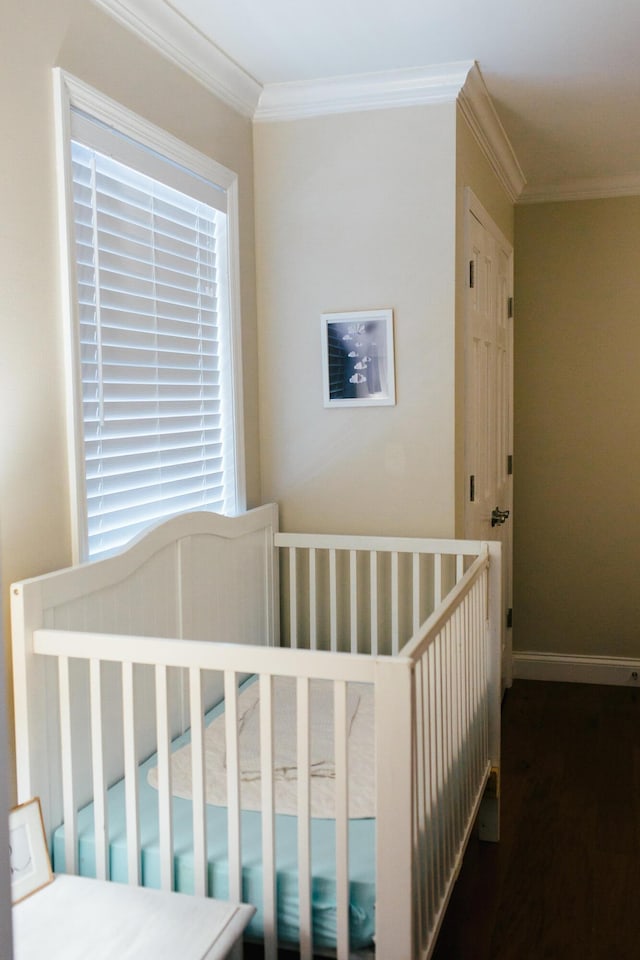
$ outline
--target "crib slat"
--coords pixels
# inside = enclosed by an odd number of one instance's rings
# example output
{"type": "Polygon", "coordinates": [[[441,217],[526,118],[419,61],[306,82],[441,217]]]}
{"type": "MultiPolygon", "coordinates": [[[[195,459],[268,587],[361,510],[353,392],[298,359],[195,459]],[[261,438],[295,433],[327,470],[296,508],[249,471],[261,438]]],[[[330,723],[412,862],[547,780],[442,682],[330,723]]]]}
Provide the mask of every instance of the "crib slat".
{"type": "Polygon", "coordinates": [[[77,873],[77,823],[72,754],[72,729],[69,661],[68,657],[59,657],[58,664],[60,711],[61,745],[61,770],[63,789],[64,826],[65,846],[65,869],[67,873],[77,873]]]}
{"type": "Polygon", "coordinates": [[[455,787],[453,765],[453,715],[454,711],[453,702],[454,691],[453,686],[453,658],[451,620],[448,620],[445,629],[446,676],[447,680],[447,695],[446,750],[446,776],[449,801],[447,807],[448,853],[448,869],[450,870],[453,862],[454,852],[453,847],[455,836],[455,787]]]}
{"type": "MultiPolygon", "coordinates": [[[[469,717],[469,697],[470,693],[468,679],[468,668],[471,649],[473,642],[473,634],[474,626],[470,609],[473,599],[472,594],[465,603],[463,616],[462,633],[463,642],[461,648],[461,686],[462,692],[461,733],[463,745],[472,745],[469,717]]],[[[470,810],[472,801],[472,793],[470,789],[469,759],[472,753],[467,748],[465,756],[464,777],[464,802],[465,810],[470,810]]]]}
{"type": "Polygon", "coordinates": [[[101,664],[99,660],[92,659],[89,666],[90,680],[90,716],[94,821],[95,862],[97,879],[108,880],[108,846],[106,808],[106,794],[104,770],[104,747],[103,738],[101,664]]]}
{"type": "Polygon", "coordinates": [[[440,880],[442,891],[445,887],[448,868],[448,826],[446,765],[447,761],[447,698],[448,688],[446,666],[446,649],[444,631],[444,627],[439,637],[439,715],[439,772],[438,776],[440,793],[440,804],[441,854],[442,852],[441,863],[442,874],[440,880]]]}
{"type": "MultiPolygon", "coordinates": [[[[476,661],[476,675],[477,697],[478,703],[487,689],[486,656],[484,656],[482,630],[478,629],[478,635],[476,661]]],[[[487,711],[482,711],[482,724],[478,738],[478,775],[480,775],[481,767],[488,754],[488,720],[487,711]]],[[[486,595],[484,590],[479,593],[478,603],[479,607],[480,623],[484,624],[484,611],[483,607],[486,595]]]]}
{"type": "Polygon", "coordinates": [[[397,655],[399,648],[399,582],[398,553],[394,551],[391,555],[391,623],[392,645],[392,654],[397,655]]]}
{"type": "Polygon", "coordinates": [[[310,547],[309,552],[309,620],[310,642],[310,650],[317,650],[317,592],[316,569],[316,550],[310,547]]]}
{"type": "Polygon", "coordinates": [[[239,901],[243,900],[242,893],[241,830],[240,803],[238,704],[237,674],[233,671],[225,671],[224,678],[225,704],[225,726],[227,777],[228,854],[229,868],[229,897],[239,901]]]}
{"type": "Polygon", "coordinates": [[[471,701],[472,714],[475,730],[473,749],[473,778],[477,777],[481,761],[480,749],[481,735],[477,728],[477,719],[479,715],[480,690],[479,688],[480,682],[478,664],[481,643],[478,630],[479,600],[479,594],[474,595],[474,610],[475,632],[473,648],[471,654],[471,662],[470,666],[472,690],[471,701]]]}
{"type": "Polygon", "coordinates": [[[370,652],[373,657],[378,656],[378,576],[377,553],[373,551],[369,553],[370,563],[370,652]]]}
{"type": "Polygon", "coordinates": [[[430,830],[427,858],[424,867],[425,874],[428,879],[428,889],[425,901],[427,912],[425,920],[425,936],[430,932],[436,912],[436,888],[437,840],[435,828],[435,820],[434,785],[435,777],[434,744],[433,734],[434,724],[432,720],[433,706],[433,690],[434,686],[433,671],[434,648],[433,643],[428,649],[424,658],[426,701],[423,719],[426,743],[426,815],[430,830]]]}
{"type": "Polygon", "coordinates": [[[451,869],[453,858],[453,830],[454,806],[451,801],[452,789],[452,698],[451,634],[451,622],[449,619],[445,625],[444,633],[445,677],[446,691],[445,722],[444,726],[445,736],[445,778],[446,790],[449,801],[446,807],[447,837],[447,872],[451,869]]]}
{"type": "Polygon", "coordinates": [[[413,614],[412,627],[414,636],[417,632],[421,623],[420,614],[420,555],[417,553],[413,553],[412,570],[413,577],[412,586],[413,614]]]}
{"type": "Polygon", "coordinates": [[[204,725],[204,718],[202,692],[202,678],[200,669],[191,667],[189,671],[189,691],[191,738],[192,795],[193,850],[194,892],[200,896],[206,896],[208,883],[207,842],[205,804],[204,725]]]}
{"type": "MultiPolygon", "coordinates": [[[[482,671],[482,642],[480,632],[477,630],[474,661],[475,710],[478,710],[480,702],[484,689],[484,679],[482,671]]],[[[476,777],[479,777],[485,753],[484,748],[484,718],[485,714],[483,710],[483,726],[478,732],[476,739],[476,777]]],[[[482,595],[480,594],[476,597],[477,613],[478,617],[482,618],[482,595]]],[[[481,619],[476,622],[480,623],[484,621],[481,619]]]]}
{"type": "Polygon", "coordinates": [[[122,667],[123,716],[123,740],[125,783],[126,826],[127,842],[128,883],[137,886],[140,882],[140,845],[138,789],[138,769],[136,753],[134,686],[134,667],[133,663],[123,662],[122,667]]]}
{"type": "Polygon", "coordinates": [[[467,787],[467,801],[469,805],[473,802],[475,775],[475,710],[473,704],[474,695],[473,682],[473,664],[475,640],[475,591],[472,591],[467,608],[465,629],[465,643],[463,651],[465,696],[464,694],[465,710],[464,722],[465,726],[465,738],[467,757],[466,765],[467,787]]]}
{"type": "Polygon", "coordinates": [[[433,924],[439,902],[441,886],[441,840],[439,830],[440,817],[439,802],[439,772],[438,765],[439,761],[438,738],[438,655],[436,643],[432,643],[427,652],[429,667],[429,712],[428,721],[430,752],[430,768],[431,772],[430,783],[432,819],[432,839],[431,870],[432,884],[430,926],[433,924]]]}
{"type": "Polygon", "coordinates": [[[156,664],[155,672],[156,711],[158,758],[158,804],[160,851],[161,888],[170,892],[173,888],[173,831],[171,801],[170,752],[170,742],[168,691],[168,667],[156,664]]]}
{"type": "MultiPolygon", "coordinates": [[[[482,632],[479,625],[479,636],[478,643],[482,690],[483,694],[490,689],[489,663],[485,646],[487,635],[486,629],[482,632]]],[[[486,569],[483,575],[485,579],[484,589],[479,592],[480,598],[481,616],[480,623],[486,626],[488,615],[488,609],[489,599],[488,595],[489,585],[488,573],[486,569]]],[[[484,731],[483,754],[484,758],[490,758],[490,748],[489,729],[490,713],[486,709],[483,713],[483,727],[484,731]]]]}
{"type": "Polygon", "coordinates": [[[301,960],[312,960],[313,949],[312,936],[310,817],[310,753],[309,680],[305,678],[297,678],[297,754],[298,776],[298,880],[300,955],[301,960]]]}
{"type": "Polygon", "coordinates": [[[444,712],[446,708],[443,655],[443,641],[441,633],[437,641],[436,654],[436,701],[439,706],[435,713],[436,745],[436,772],[438,843],[438,898],[438,907],[446,884],[446,830],[444,794],[445,790],[444,749],[444,712]]]}
{"type": "Polygon", "coordinates": [[[442,708],[444,716],[443,728],[443,792],[445,799],[443,806],[443,811],[445,827],[445,873],[444,880],[445,884],[451,865],[451,811],[450,804],[451,784],[450,771],[451,767],[450,752],[451,692],[450,660],[449,629],[449,620],[442,630],[443,696],[443,704],[442,708]]]}
{"type": "MultiPolygon", "coordinates": [[[[483,642],[479,634],[479,646],[480,678],[481,689],[483,692],[489,690],[489,668],[488,659],[484,650],[483,642]]],[[[484,588],[481,592],[480,596],[481,614],[481,623],[486,625],[488,614],[488,607],[489,601],[488,597],[489,585],[488,573],[486,569],[483,574],[484,580],[484,588]]],[[[484,733],[483,742],[483,756],[489,758],[489,711],[485,710],[483,713],[483,729],[484,733]]],[[[484,636],[488,636],[485,631],[484,636]]]]}
{"type": "Polygon", "coordinates": [[[460,667],[461,705],[461,748],[464,752],[464,770],[465,774],[464,795],[465,817],[471,809],[473,801],[473,795],[470,789],[469,772],[469,760],[470,752],[467,747],[472,741],[472,731],[469,713],[469,701],[468,664],[473,637],[474,626],[471,615],[472,594],[466,601],[461,623],[460,667]]]}
{"type": "Polygon", "coordinates": [[[334,681],[335,790],[336,882],[337,916],[337,938],[336,943],[338,960],[349,960],[349,871],[348,848],[348,767],[347,744],[347,684],[343,681],[334,681]]]}
{"type": "Polygon", "coordinates": [[[350,559],[350,624],[351,646],[351,653],[358,653],[358,593],[357,570],[357,555],[356,551],[352,550],[349,555],[350,559]]]}
{"type": "Polygon", "coordinates": [[[462,688],[460,662],[461,624],[462,608],[458,608],[454,613],[452,626],[453,640],[452,656],[453,660],[453,693],[454,697],[453,712],[453,756],[454,770],[456,822],[455,835],[456,843],[463,834],[464,826],[464,809],[462,788],[460,776],[461,768],[460,748],[462,743],[461,702],[461,696],[462,688]]]}
{"type": "Polygon", "coordinates": [[[462,812],[460,800],[458,777],[458,731],[459,695],[458,674],[458,627],[457,616],[460,611],[455,611],[450,624],[450,635],[451,649],[450,653],[451,673],[450,685],[451,689],[450,711],[451,715],[451,790],[452,794],[451,813],[452,845],[452,861],[457,860],[457,842],[461,834],[462,812]]]}
{"type": "Polygon", "coordinates": [[[336,551],[332,548],[329,552],[329,586],[330,618],[330,642],[331,650],[335,652],[337,649],[337,579],[336,556],[336,551]]]}
{"type": "Polygon", "coordinates": [[[443,558],[442,554],[434,554],[434,608],[436,608],[442,603],[443,579],[443,558]]]}
{"type": "MultiPolygon", "coordinates": [[[[478,647],[478,641],[477,632],[475,628],[479,610],[477,593],[472,597],[473,603],[474,633],[473,642],[470,659],[470,675],[471,691],[470,702],[472,714],[475,718],[478,705],[478,674],[477,669],[478,647]]],[[[480,741],[476,731],[473,742],[470,763],[470,775],[473,784],[476,780],[481,762],[480,749],[480,741]]]]}
{"type": "Polygon", "coordinates": [[[273,731],[272,677],[261,673],[259,678],[260,712],[261,776],[263,892],[265,960],[277,960],[277,936],[274,817],[273,788],[273,758],[274,754],[273,731]]]}
{"type": "Polygon", "coordinates": [[[290,646],[295,649],[298,645],[297,640],[298,635],[297,620],[297,564],[296,562],[297,554],[295,546],[289,549],[289,588],[290,610],[290,646]]]}

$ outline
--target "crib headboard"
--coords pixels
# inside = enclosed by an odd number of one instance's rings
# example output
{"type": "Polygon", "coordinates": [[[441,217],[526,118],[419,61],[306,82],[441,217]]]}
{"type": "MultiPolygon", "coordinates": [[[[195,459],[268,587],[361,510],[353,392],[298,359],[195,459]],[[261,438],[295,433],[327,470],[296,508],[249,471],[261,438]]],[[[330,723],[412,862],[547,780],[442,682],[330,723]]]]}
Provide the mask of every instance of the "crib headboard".
{"type": "MultiPolygon", "coordinates": [[[[207,512],[185,513],[172,518],[147,532],[119,555],[12,584],[11,601],[18,796],[20,803],[32,796],[40,796],[47,825],[55,825],[59,803],[59,742],[58,679],[54,664],[33,653],[33,631],[45,627],[124,635],[274,644],[278,636],[278,589],[274,542],[278,521],[277,505],[270,504],[231,518],[207,512]]],[[[113,709],[114,736],[121,726],[119,695],[110,693],[108,674],[103,680],[105,702],[113,709]]],[[[141,759],[153,749],[155,731],[141,729],[137,747],[141,759]]],[[[172,720],[173,731],[178,733],[182,721],[179,690],[172,720]]],[[[80,696],[75,704],[79,729],[86,723],[86,706],[80,696]]],[[[140,698],[147,695],[141,687],[140,698]]]]}

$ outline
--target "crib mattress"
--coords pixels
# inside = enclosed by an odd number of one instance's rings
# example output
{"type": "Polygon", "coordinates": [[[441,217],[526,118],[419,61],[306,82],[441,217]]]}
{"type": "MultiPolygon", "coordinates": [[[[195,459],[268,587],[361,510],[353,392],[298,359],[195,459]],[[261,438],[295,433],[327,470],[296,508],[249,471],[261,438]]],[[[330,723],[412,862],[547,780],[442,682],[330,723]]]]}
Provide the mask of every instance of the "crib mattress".
{"type": "MultiPolygon", "coordinates": [[[[349,820],[350,928],[352,950],[372,945],[375,926],[375,822],[372,818],[349,820]]],[[[335,822],[329,819],[312,819],[311,824],[312,891],[313,936],[316,947],[335,948],[337,935],[335,860],[335,822]]],[[[299,914],[297,860],[297,821],[294,816],[279,814],[275,818],[275,850],[277,881],[278,936],[282,942],[299,942],[299,914]]],[[[147,781],[148,770],[158,762],[154,755],[139,767],[139,809],[142,885],[160,889],[160,856],[158,822],[158,793],[147,781]]],[[[256,906],[256,914],[247,929],[247,935],[261,938],[263,931],[261,850],[261,819],[259,811],[244,810],[241,814],[243,901],[256,906]]],[[[226,807],[207,805],[207,828],[209,895],[228,900],[227,814],[226,807]]],[[[194,891],[193,858],[192,806],[190,800],[174,797],[172,801],[174,840],[174,886],[176,891],[190,893],[194,891]]],[[[110,878],[117,882],[128,882],[124,781],[119,781],[108,790],[109,851],[110,878]]],[[[78,813],[78,872],[83,876],[95,876],[94,813],[91,803],[78,813]]],[[[54,833],[52,855],[54,872],[65,873],[64,830],[62,825],[54,833]]],[[[174,742],[174,750],[189,742],[187,733],[174,742]]],[[[206,720],[212,719],[221,709],[220,705],[206,720]]]]}

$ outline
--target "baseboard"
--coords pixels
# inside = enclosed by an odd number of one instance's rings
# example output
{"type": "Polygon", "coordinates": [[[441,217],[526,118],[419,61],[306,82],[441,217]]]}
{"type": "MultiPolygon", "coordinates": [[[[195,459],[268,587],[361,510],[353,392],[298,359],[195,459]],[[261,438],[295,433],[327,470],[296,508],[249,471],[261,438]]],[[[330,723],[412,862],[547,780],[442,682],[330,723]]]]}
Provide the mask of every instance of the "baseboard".
{"type": "Polygon", "coordinates": [[[513,652],[513,679],[522,679],[614,685],[640,686],[640,660],[623,658],[612,658],[593,656],[569,655],[533,652],[513,652]]]}

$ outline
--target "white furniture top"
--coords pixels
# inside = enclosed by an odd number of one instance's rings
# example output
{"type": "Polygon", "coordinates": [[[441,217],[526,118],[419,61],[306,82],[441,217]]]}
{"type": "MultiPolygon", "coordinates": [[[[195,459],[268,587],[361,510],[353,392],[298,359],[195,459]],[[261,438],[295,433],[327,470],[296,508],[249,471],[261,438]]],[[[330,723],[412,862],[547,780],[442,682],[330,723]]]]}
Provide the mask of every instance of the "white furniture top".
{"type": "Polygon", "coordinates": [[[60,874],[48,885],[13,907],[14,960],[99,960],[176,960],[224,960],[241,935],[256,908],[247,905],[60,874]]]}

